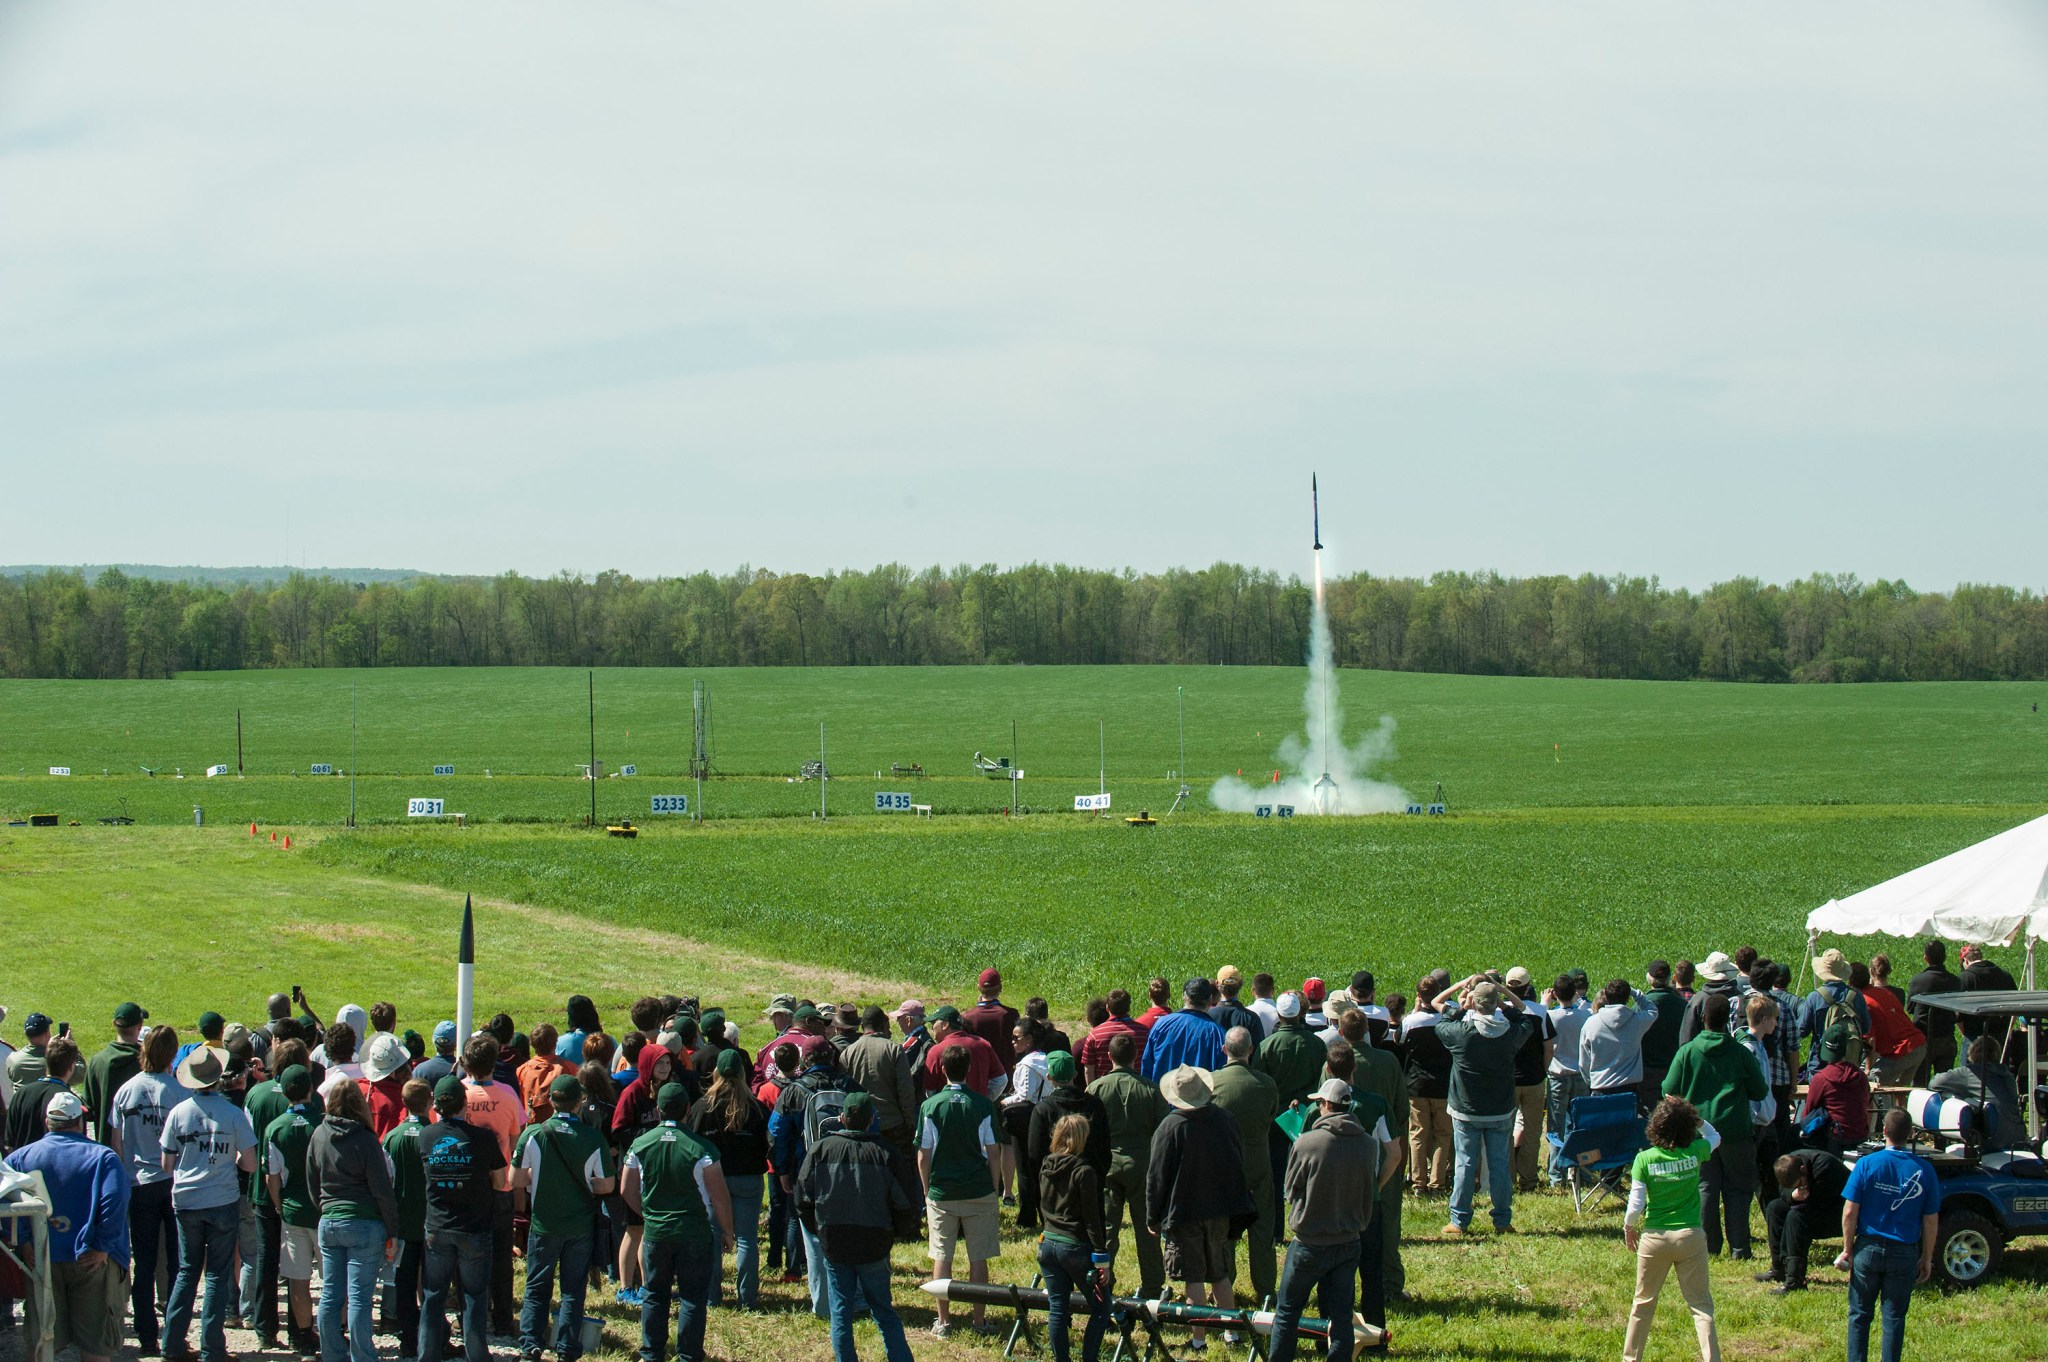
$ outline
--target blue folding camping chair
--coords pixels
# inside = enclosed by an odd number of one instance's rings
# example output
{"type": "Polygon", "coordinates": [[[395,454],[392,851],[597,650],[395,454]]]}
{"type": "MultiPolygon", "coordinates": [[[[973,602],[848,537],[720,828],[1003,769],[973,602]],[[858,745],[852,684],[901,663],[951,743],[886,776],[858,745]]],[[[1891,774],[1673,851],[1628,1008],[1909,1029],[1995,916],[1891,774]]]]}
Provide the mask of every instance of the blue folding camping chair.
{"type": "Polygon", "coordinates": [[[1635,1156],[1646,1144],[1646,1122],[1638,1112],[1636,1097],[1630,1092],[1574,1098],[1569,1105],[1565,1132],[1547,1132],[1546,1139],[1564,1165],[1576,1213],[1582,1213],[1608,1195],[1619,1195],[1622,1181],[1635,1156]]]}

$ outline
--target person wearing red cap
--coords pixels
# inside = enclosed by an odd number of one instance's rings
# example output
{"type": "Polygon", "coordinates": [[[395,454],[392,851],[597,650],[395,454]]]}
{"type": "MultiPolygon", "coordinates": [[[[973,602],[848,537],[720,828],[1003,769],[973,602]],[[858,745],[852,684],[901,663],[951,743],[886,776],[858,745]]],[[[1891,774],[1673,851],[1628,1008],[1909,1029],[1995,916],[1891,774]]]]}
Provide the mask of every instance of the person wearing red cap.
{"type": "MultiPolygon", "coordinates": [[[[983,969],[978,978],[978,1000],[974,1006],[963,1011],[961,1023],[965,1030],[987,1042],[1006,1076],[1014,1071],[1017,1061],[1015,1029],[1021,1014],[1001,1001],[1002,976],[996,968],[983,969]]],[[[999,1187],[1011,1187],[1017,1163],[1017,1150],[998,1122],[999,1146],[995,1170],[999,1187]]],[[[1014,1204],[1014,1198],[1005,1191],[1004,1204],[1014,1204]]]]}
{"type": "Polygon", "coordinates": [[[1301,990],[1304,1007],[1303,1021],[1310,1031],[1320,1035],[1329,1030],[1329,1023],[1324,1013],[1324,1004],[1327,998],[1327,985],[1320,977],[1311,977],[1304,980],[1301,990]]]}

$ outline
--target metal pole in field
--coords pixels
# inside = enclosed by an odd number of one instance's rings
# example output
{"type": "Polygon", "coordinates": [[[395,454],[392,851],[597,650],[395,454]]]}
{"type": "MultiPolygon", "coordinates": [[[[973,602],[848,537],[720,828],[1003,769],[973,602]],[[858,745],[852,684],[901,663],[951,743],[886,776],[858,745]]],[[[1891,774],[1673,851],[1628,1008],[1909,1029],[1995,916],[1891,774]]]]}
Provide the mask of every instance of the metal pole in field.
{"type": "Polygon", "coordinates": [[[1184,686],[1177,686],[1177,717],[1179,737],[1179,756],[1176,774],[1178,779],[1185,782],[1185,733],[1184,710],[1184,686]]]}
{"type": "Polygon", "coordinates": [[[1099,793],[1106,793],[1106,732],[1105,721],[1099,718],[1098,723],[1099,753],[1099,793]]]}
{"type": "Polygon", "coordinates": [[[242,712],[238,706],[237,713],[237,773],[238,779],[242,778],[243,772],[243,735],[242,712]]]}
{"type": "Polygon", "coordinates": [[[594,718],[594,671],[588,671],[587,675],[589,714],[590,765],[588,772],[590,784],[590,802],[589,827],[596,827],[596,801],[597,773],[595,759],[594,718]]]}
{"type": "Polygon", "coordinates": [[[1010,777],[1010,782],[1012,793],[1012,813],[1014,818],[1018,811],[1018,798],[1017,777],[1018,773],[1017,738],[1017,722],[1013,719],[1012,727],[1013,731],[1012,758],[1010,777]]]}
{"type": "Polygon", "coordinates": [[[826,762],[826,724],[821,720],[820,729],[820,756],[819,769],[820,791],[820,820],[825,820],[828,816],[827,796],[828,784],[828,768],[826,762]]]}
{"type": "Polygon", "coordinates": [[[693,689],[693,747],[692,770],[695,778],[696,792],[695,821],[701,822],[703,818],[703,785],[706,763],[706,731],[705,688],[702,680],[696,680],[693,689]]]}
{"type": "Polygon", "coordinates": [[[348,826],[352,828],[356,826],[357,770],[357,683],[351,682],[351,742],[349,772],[350,785],[348,826]]]}

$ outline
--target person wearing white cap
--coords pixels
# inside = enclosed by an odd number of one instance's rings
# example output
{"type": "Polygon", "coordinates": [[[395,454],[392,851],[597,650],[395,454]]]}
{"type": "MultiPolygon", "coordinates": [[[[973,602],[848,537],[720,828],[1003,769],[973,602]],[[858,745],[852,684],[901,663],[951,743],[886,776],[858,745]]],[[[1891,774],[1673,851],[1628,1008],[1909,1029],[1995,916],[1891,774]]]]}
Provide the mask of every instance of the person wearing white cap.
{"type": "Polygon", "coordinates": [[[243,1190],[237,1174],[256,1171],[255,1135],[247,1114],[220,1091],[230,1057],[226,1050],[204,1044],[190,1052],[176,1067],[177,1082],[193,1095],[166,1118],[161,1138],[163,1167],[173,1174],[172,1204],[179,1224],[180,1263],[165,1313],[162,1339],[165,1362],[191,1362],[194,1355],[186,1345],[201,1274],[207,1281],[198,1358],[203,1362],[228,1362],[225,1321],[236,1292],[233,1270],[239,1224],[238,1204],[243,1190]]]}
{"type": "MultiPolygon", "coordinates": [[[[7,1155],[8,1169],[42,1174],[51,1202],[48,1229],[55,1350],[77,1346],[82,1362],[105,1362],[122,1347],[122,1321],[129,1293],[130,1246],[126,1214],[131,1189],[118,1153],[87,1138],[83,1131],[85,1108],[76,1093],[60,1090],[45,1108],[46,1133],[38,1140],[7,1155]]],[[[28,1322],[30,1339],[39,1339],[43,1325],[31,1296],[28,1322]]]]}
{"type": "Polygon", "coordinates": [[[1701,1030],[1705,999],[1714,995],[1728,999],[1731,1016],[1737,1011],[1741,986],[1741,972],[1735,961],[1724,952],[1714,951],[1697,967],[1696,976],[1700,984],[1689,1002],[1680,1027],[1679,1040],[1681,1047],[1701,1030]]]}
{"type": "MultiPolygon", "coordinates": [[[[1185,1063],[1161,1075],[1159,1090],[1171,1110],[1153,1135],[1147,1185],[1147,1222],[1164,1240],[1164,1268],[1169,1279],[1183,1284],[1190,1304],[1207,1304],[1212,1292],[1218,1307],[1234,1307],[1234,1234],[1252,1226],[1257,1216],[1244,1171],[1244,1153],[1234,1118],[1212,1103],[1212,1084],[1209,1072],[1185,1063]]],[[[1206,1345],[1205,1332],[1197,1327],[1193,1336],[1198,1350],[1206,1345]]]]}
{"type": "Polygon", "coordinates": [[[1292,1238],[1279,1284],[1269,1362],[1292,1362],[1296,1351],[1299,1321],[1313,1293],[1331,1328],[1327,1356],[1350,1359],[1355,1351],[1353,1317],[1362,1239],[1371,1224],[1377,1198],[1381,1148],[1351,1113],[1352,1085],[1330,1077],[1315,1092],[1315,1112],[1293,1144],[1283,1182],[1288,1209],[1287,1222],[1292,1238]]]}

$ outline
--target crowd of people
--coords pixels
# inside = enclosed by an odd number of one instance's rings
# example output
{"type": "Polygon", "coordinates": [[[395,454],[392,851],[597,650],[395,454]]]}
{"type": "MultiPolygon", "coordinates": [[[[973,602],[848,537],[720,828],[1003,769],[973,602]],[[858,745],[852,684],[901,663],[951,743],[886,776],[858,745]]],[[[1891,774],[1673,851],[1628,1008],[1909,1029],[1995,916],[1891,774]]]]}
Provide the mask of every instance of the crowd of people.
{"type": "MultiPolygon", "coordinates": [[[[1927,1279],[1940,1194],[1902,1110],[1883,1115],[1883,1148],[1854,1157],[1870,1136],[1872,1084],[1924,1083],[1984,1104],[1991,1147],[2021,1140],[2017,1088],[1993,1037],[1924,1002],[1934,992],[2015,986],[2009,974],[1966,947],[1959,977],[1933,941],[1907,990],[1891,985],[1889,960],[1818,956],[1813,991],[1795,997],[1792,970],[1751,950],[1649,965],[1640,985],[1565,970],[1543,987],[1523,967],[1454,978],[1441,968],[1384,997],[1371,970],[1287,988],[1228,966],[1181,983],[1147,980],[1144,1009],[1121,987],[1087,1003],[1084,1026],[1062,1031],[1041,997],[1011,1008],[991,967],[966,1006],[821,1004],[778,994],[761,1014],[770,1039],[750,1053],[726,1012],[680,995],[641,997],[615,1035],[586,996],[526,1033],[502,1012],[465,1036],[451,1020],[409,1030],[390,1003],[342,1006],[324,1023],[300,990],[272,996],[254,1027],[208,1010],[189,1031],[124,1002],[96,1052],[37,1012],[0,1065],[6,1167],[41,1172],[50,1190],[56,1338],[103,1362],[132,1335],[141,1355],[171,1362],[229,1362],[227,1328],[319,1362],[375,1362],[381,1333],[407,1362],[487,1361],[493,1340],[572,1362],[591,1346],[583,1310],[593,1288],[640,1310],[642,1362],[701,1358],[710,1309],[759,1310],[764,1275],[802,1284],[840,1362],[854,1358],[854,1320],[872,1317],[891,1362],[912,1354],[890,1291],[890,1246],[921,1233],[936,1279],[984,1284],[1002,1251],[1004,1217],[1036,1236],[1054,1358],[1098,1358],[1118,1294],[1237,1306],[1273,1299],[1272,1362],[1294,1358],[1311,1302],[1328,1324],[1327,1355],[1352,1357],[1358,1314],[1371,1352],[1385,1351],[1388,1302],[1408,1298],[1402,1217],[1422,1198],[1444,1213],[1438,1238],[1470,1237],[1482,1201],[1495,1234],[1514,1232],[1516,1199],[1571,1176],[1556,1147],[1578,1097],[1628,1095],[1647,1118],[1648,1144],[1632,1167],[1623,1233],[1638,1268],[1623,1357],[1640,1359],[1663,1279],[1676,1272],[1706,1359],[1718,1358],[1708,1258],[1754,1259],[1752,1203],[1768,1234],[1756,1277],[1778,1293],[1806,1289],[1810,1245],[1840,1234],[1849,1281],[1848,1357],[1860,1362],[1879,1312],[1885,1359],[1897,1358],[1913,1278],[1927,1279]],[[1113,1265],[1128,1235],[1138,1280],[1118,1283],[1113,1265]]],[[[991,1331],[985,1305],[939,1298],[931,1332],[991,1331]]],[[[0,1323],[10,1327],[21,1283],[0,1277],[0,1323]]]]}

